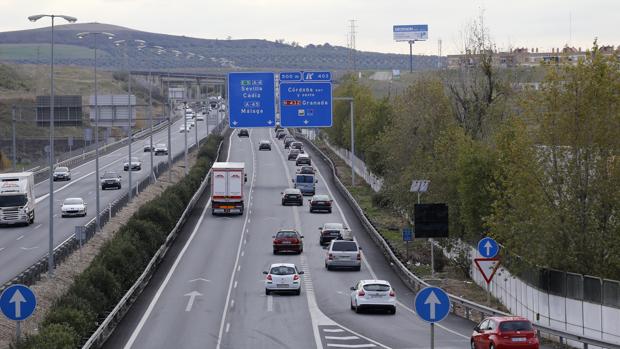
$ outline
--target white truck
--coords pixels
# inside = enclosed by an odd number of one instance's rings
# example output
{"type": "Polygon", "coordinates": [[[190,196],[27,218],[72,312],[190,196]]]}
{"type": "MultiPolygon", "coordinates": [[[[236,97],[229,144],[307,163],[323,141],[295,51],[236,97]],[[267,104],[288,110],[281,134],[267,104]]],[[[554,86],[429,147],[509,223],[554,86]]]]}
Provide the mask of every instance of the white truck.
{"type": "Polygon", "coordinates": [[[244,183],[247,182],[247,176],[245,172],[245,164],[240,162],[215,162],[212,167],[211,192],[212,215],[223,214],[237,214],[242,215],[244,211],[244,183]]]}
{"type": "Polygon", "coordinates": [[[34,178],[33,172],[21,172],[17,173],[8,173],[0,174],[0,224],[24,224],[28,225],[34,223],[35,213],[34,178]]]}

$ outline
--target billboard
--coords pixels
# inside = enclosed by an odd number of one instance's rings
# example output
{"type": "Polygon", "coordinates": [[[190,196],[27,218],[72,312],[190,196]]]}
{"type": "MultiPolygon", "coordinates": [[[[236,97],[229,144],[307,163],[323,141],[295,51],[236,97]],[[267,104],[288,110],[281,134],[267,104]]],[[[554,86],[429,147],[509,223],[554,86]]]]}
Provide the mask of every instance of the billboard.
{"type": "Polygon", "coordinates": [[[393,36],[394,40],[399,42],[406,41],[424,41],[428,39],[428,25],[424,24],[425,25],[393,25],[393,36]]]}
{"type": "MultiPolygon", "coordinates": [[[[131,105],[132,126],[135,126],[136,116],[136,99],[135,95],[97,95],[97,103],[99,111],[99,127],[120,127],[128,125],[129,113],[129,103],[131,105]]],[[[94,124],[96,115],[95,114],[95,95],[90,95],[90,116],[91,124],[94,124]]]]}
{"type": "Polygon", "coordinates": [[[448,213],[448,206],[445,204],[415,204],[414,209],[415,238],[431,238],[448,237],[449,228],[448,213]]]}
{"type": "MultiPolygon", "coordinates": [[[[82,96],[78,95],[56,95],[54,98],[54,126],[81,126],[83,122],[82,100],[82,96]]],[[[44,127],[48,127],[50,120],[50,104],[51,100],[50,96],[36,96],[36,116],[37,126],[44,127]]]]}

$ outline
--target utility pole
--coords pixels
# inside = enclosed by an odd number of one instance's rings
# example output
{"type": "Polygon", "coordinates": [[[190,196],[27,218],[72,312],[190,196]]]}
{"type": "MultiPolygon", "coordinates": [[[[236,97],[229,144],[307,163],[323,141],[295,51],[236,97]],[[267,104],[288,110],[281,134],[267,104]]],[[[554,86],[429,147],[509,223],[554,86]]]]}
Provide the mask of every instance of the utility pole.
{"type": "Polygon", "coordinates": [[[355,19],[351,19],[350,21],[349,19],[350,24],[349,41],[349,56],[352,72],[356,72],[356,59],[355,55],[356,45],[356,27],[355,23],[356,21],[355,19]]]}

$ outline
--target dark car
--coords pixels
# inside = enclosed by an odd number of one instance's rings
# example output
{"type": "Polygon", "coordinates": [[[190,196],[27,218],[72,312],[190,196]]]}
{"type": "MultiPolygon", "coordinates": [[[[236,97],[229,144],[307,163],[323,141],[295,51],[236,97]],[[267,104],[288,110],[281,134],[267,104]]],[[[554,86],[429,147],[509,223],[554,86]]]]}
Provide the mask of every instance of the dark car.
{"type": "Polygon", "coordinates": [[[100,182],[102,190],[104,190],[108,188],[112,188],[121,189],[121,175],[115,172],[111,171],[106,171],[100,178],[100,182]]]}
{"type": "Polygon", "coordinates": [[[249,137],[249,131],[246,129],[240,129],[238,132],[238,137],[249,137]]]}
{"type": "Polygon", "coordinates": [[[298,149],[290,149],[287,159],[290,160],[296,160],[300,152],[298,149]]]}
{"type": "Polygon", "coordinates": [[[300,174],[315,174],[315,171],[313,167],[309,165],[305,166],[301,166],[301,167],[297,169],[297,173],[300,174]]]}
{"type": "Polygon", "coordinates": [[[303,237],[300,233],[295,230],[280,230],[273,237],[273,255],[282,252],[294,252],[300,254],[303,252],[303,237]]]}
{"type": "Polygon", "coordinates": [[[539,341],[537,337],[536,332],[531,323],[527,318],[521,317],[490,317],[483,320],[480,324],[476,326],[470,340],[471,348],[476,349],[504,348],[525,349],[539,349],[539,341]]]}
{"type": "Polygon", "coordinates": [[[67,181],[71,180],[71,173],[68,167],[57,167],[54,169],[53,176],[53,181],[57,181],[62,180],[67,181]]]}
{"type": "Polygon", "coordinates": [[[284,206],[288,204],[295,204],[299,206],[303,206],[303,197],[301,192],[299,189],[289,188],[280,194],[282,194],[282,205],[284,206]]]}
{"type": "Polygon", "coordinates": [[[310,202],[310,206],[309,210],[312,214],[312,212],[321,211],[326,211],[329,213],[333,212],[332,211],[332,201],[328,195],[315,195],[308,201],[310,202]]]}
{"type": "Polygon", "coordinates": [[[318,228],[320,233],[319,240],[319,245],[327,245],[332,240],[350,240],[352,237],[350,233],[346,227],[341,223],[325,223],[323,226],[318,228]]]}
{"type": "Polygon", "coordinates": [[[279,139],[283,139],[287,135],[283,130],[279,130],[281,131],[276,133],[276,138],[279,139]]]}
{"type": "Polygon", "coordinates": [[[311,165],[311,161],[310,157],[306,154],[300,154],[296,159],[296,166],[307,165],[311,165]]]}
{"type": "Polygon", "coordinates": [[[291,136],[286,136],[283,141],[284,143],[285,149],[287,149],[289,148],[291,143],[295,141],[293,137],[291,136]]]}
{"type": "Polygon", "coordinates": [[[271,143],[269,141],[265,140],[261,140],[259,144],[259,151],[262,150],[271,150],[271,143]]]}

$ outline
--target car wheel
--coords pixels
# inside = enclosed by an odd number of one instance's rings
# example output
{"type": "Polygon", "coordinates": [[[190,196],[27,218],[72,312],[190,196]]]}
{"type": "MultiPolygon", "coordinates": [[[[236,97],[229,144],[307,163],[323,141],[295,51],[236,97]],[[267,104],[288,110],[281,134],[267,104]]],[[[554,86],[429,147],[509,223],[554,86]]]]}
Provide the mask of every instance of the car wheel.
{"type": "Polygon", "coordinates": [[[353,305],[353,301],[351,301],[350,304],[350,308],[351,310],[355,310],[355,306],[353,305]]]}
{"type": "Polygon", "coordinates": [[[276,249],[273,249],[273,255],[277,255],[277,253],[278,253],[276,249]]]}
{"type": "Polygon", "coordinates": [[[310,208],[309,212],[312,213],[314,212],[312,208],[310,208]]]}
{"type": "Polygon", "coordinates": [[[303,253],[303,248],[301,248],[298,253],[299,254],[303,253]]]}
{"type": "Polygon", "coordinates": [[[476,346],[473,340],[471,341],[470,342],[470,348],[472,349],[476,349],[476,346]]]}
{"type": "Polygon", "coordinates": [[[285,202],[283,200],[282,202],[282,206],[285,206],[285,202]]]}
{"type": "Polygon", "coordinates": [[[267,289],[265,289],[265,293],[267,296],[270,295],[271,292],[267,289]]]}
{"type": "Polygon", "coordinates": [[[360,312],[361,314],[361,308],[359,306],[355,306],[355,312],[359,314],[360,312]]]}
{"type": "Polygon", "coordinates": [[[301,202],[300,203],[299,201],[298,206],[303,206],[303,201],[301,202]]]}
{"type": "Polygon", "coordinates": [[[355,271],[360,271],[361,270],[361,266],[357,266],[355,267],[354,268],[355,271]]]}
{"type": "Polygon", "coordinates": [[[396,307],[391,307],[393,308],[389,309],[389,313],[392,315],[395,315],[396,311],[396,307]]]}
{"type": "Polygon", "coordinates": [[[494,343],[490,343],[489,349],[495,349],[495,347],[494,343]]]}
{"type": "Polygon", "coordinates": [[[105,190],[105,187],[103,186],[102,185],[101,190],[105,190]]]}
{"type": "Polygon", "coordinates": [[[332,209],[330,209],[329,208],[328,213],[332,213],[332,209]]]}
{"type": "Polygon", "coordinates": [[[301,289],[299,289],[295,291],[295,295],[300,295],[301,293],[301,289]]]}
{"type": "Polygon", "coordinates": [[[118,187],[119,191],[122,187],[120,184],[118,187]]]}

